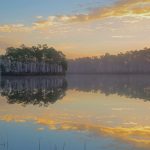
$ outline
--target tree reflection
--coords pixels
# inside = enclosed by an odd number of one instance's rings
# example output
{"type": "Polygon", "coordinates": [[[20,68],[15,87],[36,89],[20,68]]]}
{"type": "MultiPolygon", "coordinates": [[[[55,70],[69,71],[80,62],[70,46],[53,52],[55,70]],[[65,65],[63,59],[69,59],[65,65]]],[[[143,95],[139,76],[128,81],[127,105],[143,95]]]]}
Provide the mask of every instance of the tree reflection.
{"type": "Polygon", "coordinates": [[[52,104],[56,102],[57,100],[61,99],[65,96],[65,92],[67,89],[67,82],[64,77],[46,77],[41,76],[39,77],[2,77],[1,84],[1,95],[6,97],[8,101],[8,103],[12,104],[16,103],[25,105],[30,104],[42,106],[47,106],[51,103],[52,104]]]}
{"type": "Polygon", "coordinates": [[[137,98],[146,100],[150,101],[150,76],[148,75],[71,75],[67,77],[68,83],[68,88],[75,89],[80,91],[93,92],[100,92],[105,94],[106,95],[115,94],[132,98],[137,98]]]}
{"type": "Polygon", "coordinates": [[[8,101],[8,103],[12,104],[16,103],[25,105],[30,104],[42,106],[47,106],[51,103],[52,104],[56,102],[57,100],[62,99],[65,95],[67,89],[71,89],[80,91],[91,92],[100,92],[105,94],[106,95],[116,94],[120,96],[125,96],[127,97],[136,99],[136,98],[145,100],[146,101],[150,101],[150,76],[148,75],[67,75],[66,78],[60,76],[54,77],[41,76],[31,77],[2,77],[1,84],[1,92],[0,90],[1,95],[6,97],[8,101]]]}

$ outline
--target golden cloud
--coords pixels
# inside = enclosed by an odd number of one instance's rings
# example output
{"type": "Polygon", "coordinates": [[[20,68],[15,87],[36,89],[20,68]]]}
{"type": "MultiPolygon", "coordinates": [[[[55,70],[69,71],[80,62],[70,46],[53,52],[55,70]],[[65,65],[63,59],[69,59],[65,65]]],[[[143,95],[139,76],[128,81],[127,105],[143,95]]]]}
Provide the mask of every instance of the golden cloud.
{"type": "Polygon", "coordinates": [[[135,17],[146,18],[150,19],[150,0],[119,0],[119,1],[112,5],[108,7],[99,7],[89,11],[89,12],[85,14],[65,15],[53,16],[49,16],[48,19],[43,20],[43,18],[42,16],[38,16],[35,18],[39,19],[30,26],[26,26],[22,24],[0,25],[0,32],[29,32],[38,30],[38,31],[50,29],[51,27],[55,27],[59,28],[65,24],[74,23],[78,23],[87,22],[91,21],[100,20],[113,17],[121,17],[128,16],[135,17]]]}
{"type": "Polygon", "coordinates": [[[31,31],[31,28],[29,27],[24,26],[26,25],[20,24],[12,24],[8,25],[0,25],[0,32],[27,32],[31,31]]]}
{"type": "Polygon", "coordinates": [[[129,16],[133,16],[138,17],[136,16],[143,17],[150,17],[150,0],[126,0],[122,1],[119,1],[112,6],[103,8],[96,8],[92,10],[87,14],[70,15],[67,16],[65,15],[55,17],[54,21],[67,22],[85,22],[89,21],[96,20],[104,19],[110,17],[116,17],[129,16]]]}

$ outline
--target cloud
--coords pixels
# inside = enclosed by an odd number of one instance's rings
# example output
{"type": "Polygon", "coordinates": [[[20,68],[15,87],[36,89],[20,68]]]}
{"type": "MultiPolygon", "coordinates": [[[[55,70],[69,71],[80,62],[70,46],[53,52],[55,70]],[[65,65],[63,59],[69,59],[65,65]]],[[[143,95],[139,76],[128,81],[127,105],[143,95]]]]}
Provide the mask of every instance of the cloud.
{"type": "Polygon", "coordinates": [[[118,107],[120,108],[112,108],[113,111],[126,111],[133,110],[133,108],[122,108],[118,107]]]}
{"type": "Polygon", "coordinates": [[[126,38],[134,38],[134,36],[132,35],[113,35],[112,38],[117,38],[121,39],[126,38]]]}
{"type": "Polygon", "coordinates": [[[80,14],[68,15],[64,15],[50,16],[46,19],[43,19],[43,16],[36,16],[36,17],[38,20],[37,21],[32,23],[30,26],[26,26],[22,24],[0,25],[0,32],[22,32],[41,31],[51,29],[51,27],[55,27],[59,28],[63,26],[65,23],[65,25],[69,25],[75,23],[81,23],[99,20],[101,20],[114,17],[123,17],[127,16],[141,18],[146,18],[150,19],[150,0],[118,0],[117,2],[110,6],[106,7],[97,7],[90,10],[89,11],[88,13],[80,14]]]}
{"type": "Polygon", "coordinates": [[[54,22],[50,22],[49,20],[38,20],[37,22],[33,23],[32,30],[45,30],[54,24],[52,23],[54,22]]]}
{"type": "Polygon", "coordinates": [[[42,16],[37,16],[34,18],[41,19],[44,17],[42,16]]]}
{"type": "Polygon", "coordinates": [[[53,20],[53,21],[58,22],[86,22],[95,20],[99,20],[111,17],[118,17],[127,16],[131,16],[138,17],[136,16],[150,18],[150,0],[125,0],[123,1],[119,1],[113,5],[108,7],[103,8],[101,7],[95,8],[91,10],[91,11],[86,14],[69,15],[65,15],[55,16],[53,20]]]}
{"type": "Polygon", "coordinates": [[[81,14],[76,16],[75,19],[71,19],[71,21],[89,21],[99,19],[104,19],[110,17],[131,16],[138,16],[136,15],[146,16],[146,17],[150,15],[150,0],[125,0],[123,1],[119,1],[112,6],[104,8],[96,8],[92,10],[87,14],[83,15],[81,14]]]}
{"type": "Polygon", "coordinates": [[[29,27],[27,27],[23,24],[12,24],[8,25],[6,24],[4,25],[0,25],[0,32],[27,32],[31,31],[31,28],[29,27]]]}

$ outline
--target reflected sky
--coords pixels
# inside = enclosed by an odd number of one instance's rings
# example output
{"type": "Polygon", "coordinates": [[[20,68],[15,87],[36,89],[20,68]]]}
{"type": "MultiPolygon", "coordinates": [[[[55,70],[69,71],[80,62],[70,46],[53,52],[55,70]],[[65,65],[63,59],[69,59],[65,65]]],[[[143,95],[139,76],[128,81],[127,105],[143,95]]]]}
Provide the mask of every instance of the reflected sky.
{"type": "MultiPolygon", "coordinates": [[[[112,150],[116,150],[117,146],[121,149],[137,149],[141,150],[146,149],[148,150],[150,146],[150,118],[148,114],[150,113],[150,103],[148,98],[150,81],[150,77],[141,75],[137,76],[134,75],[130,76],[100,76],[94,75],[82,76],[84,75],[72,76],[70,75],[65,78],[55,77],[56,78],[48,77],[38,77],[34,78],[32,77],[16,79],[15,77],[8,77],[2,78],[3,83],[1,89],[0,106],[0,136],[5,142],[7,133],[11,140],[8,141],[14,141],[12,138],[18,128],[19,131],[14,138],[18,139],[21,135],[22,141],[34,134],[33,143],[29,142],[26,146],[33,146],[33,147],[38,145],[37,140],[38,142],[39,136],[43,142],[43,146],[51,141],[54,150],[54,143],[58,144],[57,146],[62,146],[64,141],[68,143],[68,149],[73,149],[78,142],[79,149],[84,149],[84,142],[93,141],[86,147],[88,147],[94,150],[99,149],[104,149],[104,147],[110,145],[105,149],[112,150]],[[61,91],[61,97],[55,96],[56,100],[55,103],[48,103],[48,105],[39,105],[36,97],[30,101],[28,99],[28,103],[24,104],[21,96],[11,99],[11,97],[16,91],[20,94],[23,89],[25,95],[30,93],[34,94],[40,90],[42,85],[43,96],[41,97],[45,102],[45,98],[51,102],[52,95],[45,96],[45,93],[49,92],[56,93],[53,91],[61,91]],[[30,81],[29,83],[25,85],[25,81],[30,81]],[[36,100],[36,105],[31,102],[36,100]],[[30,84],[35,81],[36,81],[36,84],[30,84]],[[70,142],[74,140],[74,144],[70,142]]],[[[14,144],[13,150],[20,145],[14,144]]],[[[49,148],[45,147],[43,148],[47,149],[49,148]]]]}

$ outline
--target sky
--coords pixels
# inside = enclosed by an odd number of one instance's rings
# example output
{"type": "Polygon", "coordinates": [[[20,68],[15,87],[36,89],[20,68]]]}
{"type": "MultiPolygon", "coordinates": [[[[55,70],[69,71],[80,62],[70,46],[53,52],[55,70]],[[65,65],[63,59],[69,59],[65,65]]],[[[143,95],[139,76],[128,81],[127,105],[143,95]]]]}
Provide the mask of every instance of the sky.
{"type": "Polygon", "coordinates": [[[48,44],[48,46],[53,47],[61,51],[65,54],[67,58],[74,58],[92,56],[99,56],[108,53],[115,54],[132,50],[141,49],[145,47],[150,47],[150,0],[20,0],[12,0],[14,1],[7,0],[3,1],[1,0],[0,7],[0,54],[4,53],[6,48],[12,46],[18,47],[22,44],[29,46],[40,44],[48,44]]]}

